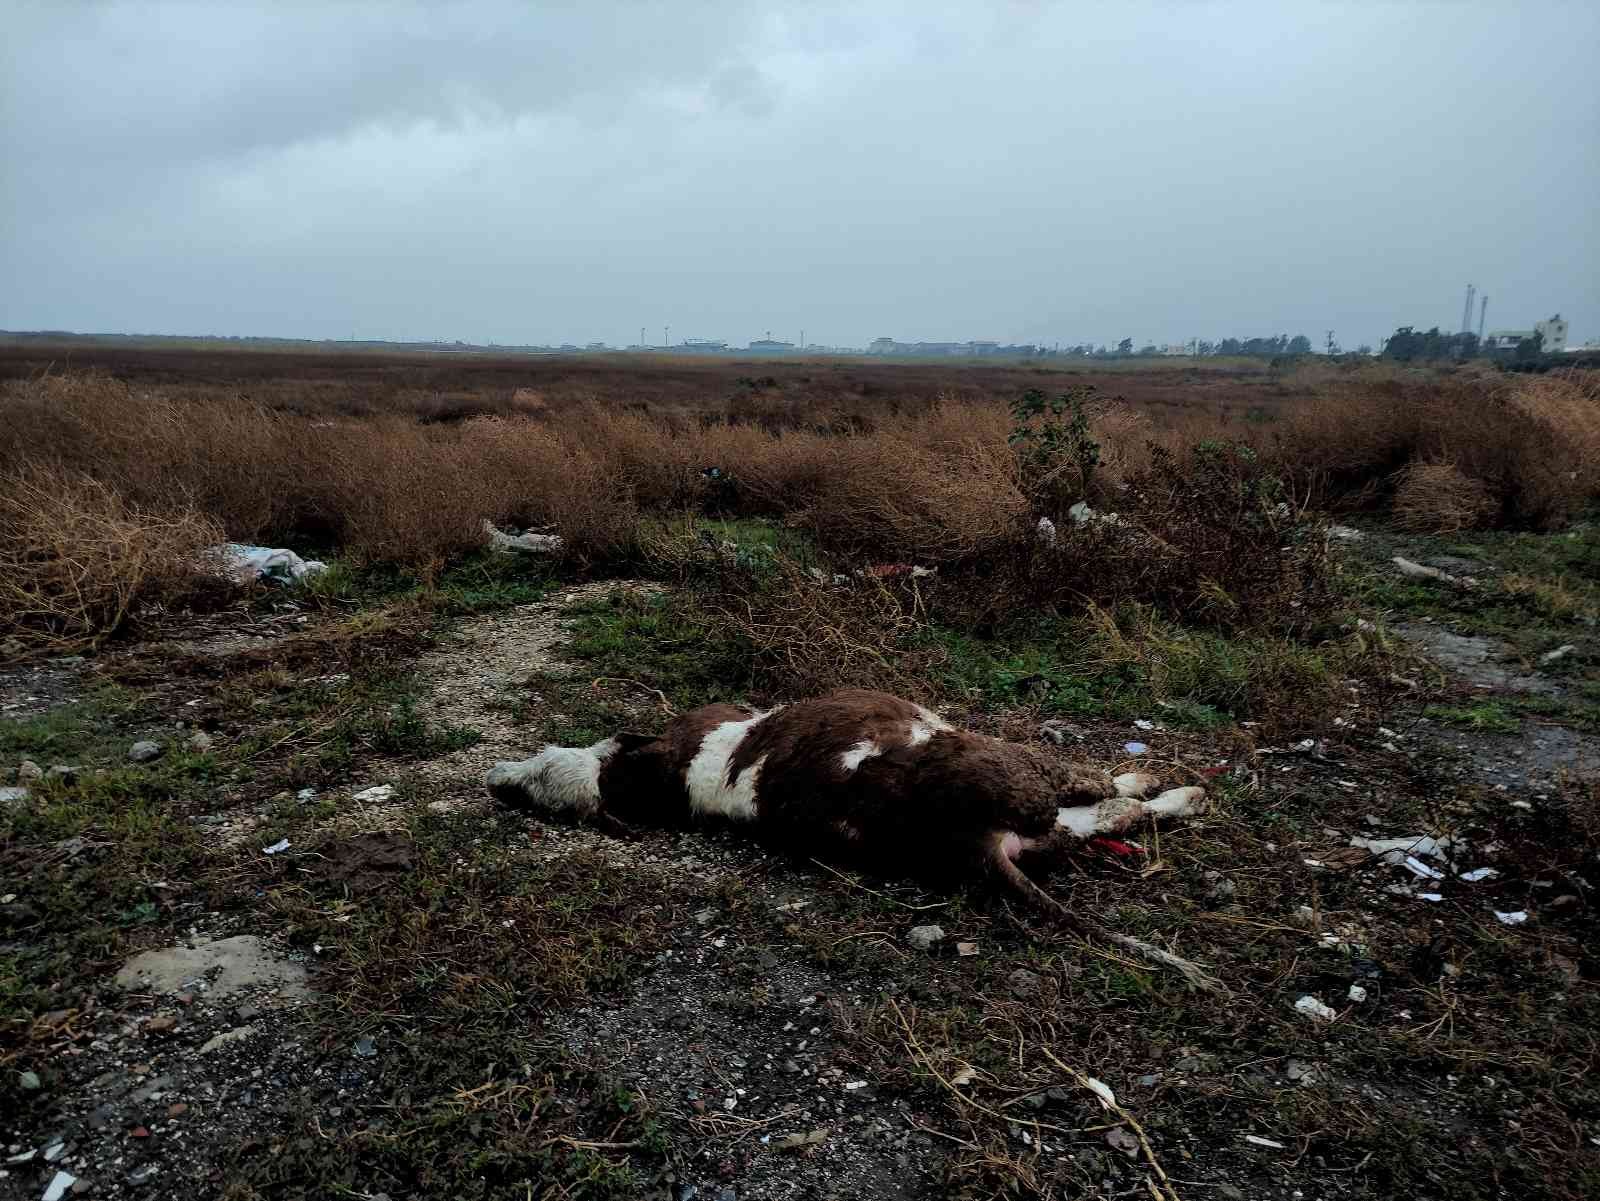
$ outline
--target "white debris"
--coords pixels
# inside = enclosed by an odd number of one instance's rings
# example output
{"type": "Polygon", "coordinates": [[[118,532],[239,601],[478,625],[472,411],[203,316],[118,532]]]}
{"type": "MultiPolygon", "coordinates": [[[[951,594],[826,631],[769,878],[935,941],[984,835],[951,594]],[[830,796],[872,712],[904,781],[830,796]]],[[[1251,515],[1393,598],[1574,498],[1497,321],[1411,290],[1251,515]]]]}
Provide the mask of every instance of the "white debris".
{"type": "Polygon", "coordinates": [[[1131,755],[1142,755],[1148,752],[1148,746],[1141,742],[1131,741],[1124,744],[1124,748],[1125,752],[1131,755]]]}
{"type": "Polygon", "coordinates": [[[76,1177],[64,1171],[57,1170],[42,1196],[42,1201],[59,1201],[76,1182],[76,1177]]]}
{"type": "Polygon", "coordinates": [[[1403,866],[1419,877],[1432,880],[1440,880],[1444,878],[1444,873],[1430,867],[1423,863],[1414,856],[1406,856],[1402,862],[1403,866]]]}
{"type": "Polygon", "coordinates": [[[27,801],[30,796],[30,791],[27,787],[13,786],[0,787],[0,805],[19,805],[27,801]]]}
{"type": "Polygon", "coordinates": [[[1403,864],[1409,857],[1422,856],[1443,860],[1448,858],[1455,844],[1449,839],[1420,834],[1412,836],[1385,838],[1369,838],[1354,834],[1350,839],[1350,845],[1365,848],[1382,861],[1395,864],[1403,864]]]}
{"type": "Polygon", "coordinates": [[[1080,501],[1069,508],[1068,515],[1076,525],[1085,525],[1095,518],[1096,514],[1086,501],[1080,501]]]}
{"type": "Polygon", "coordinates": [[[1474,583],[1471,579],[1455,576],[1436,568],[1417,563],[1396,555],[1391,561],[1403,575],[1414,578],[1430,579],[1460,587],[1472,587],[1474,583]]]}
{"type": "Polygon", "coordinates": [[[351,799],[359,803],[379,803],[388,801],[393,797],[395,790],[393,786],[385,784],[370,787],[354,794],[351,799]]]}
{"type": "Polygon", "coordinates": [[[1137,719],[1132,723],[1136,728],[1142,731],[1151,731],[1156,728],[1154,723],[1146,719],[1137,719]]]}
{"type": "Polygon", "coordinates": [[[1308,994],[1299,998],[1294,1005],[1295,1010],[1306,1016],[1319,1021],[1332,1021],[1338,1016],[1336,1011],[1326,1005],[1314,996],[1308,994]]]}
{"type": "Polygon", "coordinates": [[[1351,984],[1347,994],[1349,1001],[1355,1003],[1360,1003],[1366,1001],[1368,996],[1368,992],[1363,986],[1356,984],[1351,984]]]}
{"type": "Polygon", "coordinates": [[[913,927],[907,934],[907,940],[915,949],[927,951],[945,939],[946,935],[942,927],[936,924],[913,927]]]}
{"type": "Polygon", "coordinates": [[[1243,1136],[1245,1141],[1253,1145],[1259,1146],[1272,1149],[1285,1149],[1285,1144],[1259,1136],[1247,1134],[1243,1136]]]}
{"type": "Polygon", "coordinates": [[[1096,1078],[1090,1077],[1085,1077],[1084,1082],[1089,1089],[1095,1093],[1105,1107],[1110,1108],[1115,1108],[1117,1104],[1113,1091],[1108,1085],[1096,1078]]]}
{"type": "Polygon", "coordinates": [[[558,535],[529,532],[514,535],[503,532],[486,519],[483,523],[483,529],[492,550],[506,553],[517,552],[542,555],[559,553],[564,544],[562,538],[558,535]]]}
{"type": "Polygon", "coordinates": [[[289,849],[291,843],[288,838],[284,838],[271,845],[263,848],[263,853],[270,855],[277,854],[289,849]]]}
{"type": "Polygon", "coordinates": [[[1460,878],[1464,881],[1474,883],[1494,878],[1500,873],[1494,867],[1482,867],[1461,873],[1460,878]]]}
{"type": "Polygon", "coordinates": [[[1495,916],[1501,923],[1511,926],[1523,924],[1528,920],[1529,914],[1524,910],[1512,911],[1508,912],[1495,910],[1495,916]]]}
{"type": "Polygon", "coordinates": [[[1355,528],[1341,525],[1332,525],[1327,528],[1326,534],[1329,539],[1344,541],[1361,541],[1365,536],[1363,532],[1355,528]]]}
{"type": "Polygon", "coordinates": [[[846,1091],[855,1091],[868,1087],[868,1081],[862,1080],[846,1082],[843,1087],[846,1091]]]}
{"type": "Polygon", "coordinates": [[[228,543],[208,550],[206,554],[217,562],[224,574],[242,583],[260,580],[295,582],[326,570],[326,564],[319,561],[303,559],[293,551],[244,544],[228,543]]]}
{"type": "Polygon", "coordinates": [[[1047,547],[1055,547],[1057,540],[1057,530],[1053,521],[1048,517],[1040,517],[1036,527],[1036,538],[1047,547]]]}
{"type": "Polygon", "coordinates": [[[1540,663],[1546,665],[1556,662],[1577,651],[1577,646],[1573,644],[1565,644],[1540,656],[1540,663]]]}

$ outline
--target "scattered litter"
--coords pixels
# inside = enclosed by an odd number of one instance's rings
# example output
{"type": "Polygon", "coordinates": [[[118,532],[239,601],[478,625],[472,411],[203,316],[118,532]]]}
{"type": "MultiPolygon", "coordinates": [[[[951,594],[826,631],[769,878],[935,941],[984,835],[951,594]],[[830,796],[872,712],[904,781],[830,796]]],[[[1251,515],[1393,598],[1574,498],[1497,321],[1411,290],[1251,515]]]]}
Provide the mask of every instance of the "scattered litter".
{"type": "Polygon", "coordinates": [[[1076,525],[1085,525],[1095,517],[1095,511],[1084,501],[1080,501],[1071,506],[1068,511],[1068,515],[1076,525]]]}
{"type": "Polygon", "coordinates": [[[370,1037],[363,1037],[353,1045],[352,1052],[358,1058],[372,1058],[378,1055],[374,1040],[370,1037]]]}
{"type": "Polygon", "coordinates": [[[564,544],[562,538],[558,535],[529,532],[510,534],[500,530],[485,518],[482,527],[491,548],[496,551],[508,553],[516,552],[543,555],[559,553],[564,544]]]}
{"type": "Polygon", "coordinates": [[[1332,525],[1327,527],[1326,534],[1329,539],[1344,541],[1361,541],[1365,536],[1363,532],[1355,528],[1342,525],[1332,525]]]}
{"type": "Polygon", "coordinates": [[[65,1149],[65,1144],[61,1142],[56,1142],[45,1148],[43,1152],[43,1157],[46,1162],[54,1162],[61,1157],[65,1149]]]}
{"type": "Polygon", "coordinates": [[[1142,755],[1147,753],[1149,749],[1147,745],[1141,742],[1134,741],[1130,741],[1124,744],[1124,751],[1131,755],[1142,755]]]}
{"type": "Polygon", "coordinates": [[[797,900],[776,906],[776,912],[796,912],[810,905],[811,901],[801,900],[797,900]]]}
{"type": "Polygon", "coordinates": [[[1435,880],[1441,880],[1445,877],[1443,873],[1426,865],[1414,856],[1406,856],[1401,864],[1420,878],[1435,880]]]}
{"type": "Polygon", "coordinates": [[[864,1080],[846,1082],[843,1086],[846,1091],[856,1091],[868,1087],[868,1081],[864,1080]]]}
{"type": "Polygon", "coordinates": [[[1410,858],[1421,856],[1443,860],[1447,860],[1455,844],[1449,839],[1442,839],[1422,834],[1412,836],[1389,838],[1371,838],[1355,835],[1350,838],[1350,846],[1365,848],[1382,861],[1398,865],[1410,858]]]}
{"type": "Polygon", "coordinates": [[[1285,1076],[1292,1082],[1298,1082],[1304,1084],[1310,1084],[1315,1082],[1315,1067],[1298,1059],[1292,1058],[1287,1061],[1285,1068],[1285,1076]]]}
{"type": "Polygon", "coordinates": [[[1285,1144],[1266,1138],[1254,1135],[1244,1135],[1244,1140],[1250,1144],[1267,1148],[1281,1150],[1285,1149],[1285,1144]]]}
{"type": "Polygon", "coordinates": [[[381,803],[390,800],[393,796],[395,791],[394,786],[385,784],[370,787],[354,794],[351,799],[359,803],[381,803]]]}
{"type": "Polygon", "coordinates": [[[979,954],[979,950],[978,946],[975,942],[958,941],[956,944],[957,953],[959,957],[973,957],[979,954]]]}
{"type": "Polygon", "coordinates": [[[59,1201],[76,1182],[77,1178],[67,1172],[58,1170],[47,1187],[42,1197],[42,1201],[59,1201]]]}
{"type": "Polygon", "coordinates": [[[242,583],[258,580],[284,583],[301,581],[306,577],[326,570],[326,564],[313,560],[306,560],[289,550],[232,543],[208,549],[207,554],[218,561],[226,574],[242,583]]]}
{"type": "Polygon", "coordinates": [[[34,1158],[37,1153],[37,1149],[33,1148],[26,1151],[7,1157],[4,1162],[8,1164],[19,1164],[29,1162],[34,1158]]]}
{"type": "Polygon", "coordinates": [[[956,1087],[962,1087],[972,1082],[976,1078],[977,1070],[969,1065],[964,1067],[951,1077],[950,1083],[956,1087]]]}
{"type": "Polygon", "coordinates": [[[19,805],[27,801],[31,795],[29,788],[14,786],[0,787],[0,805],[19,805]]]}
{"type": "Polygon", "coordinates": [[[284,838],[271,845],[263,848],[263,853],[270,855],[281,853],[286,850],[292,845],[288,838],[284,838]]]}
{"type": "Polygon", "coordinates": [[[1495,916],[1501,923],[1511,926],[1523,924],[1528,920],[1528,913],[1524,910],[1512,911],[1508,912],[1495,910],[1495,916]]]}
{"type": "Polygon", "coordinates": [[[1142,731],[1151,731],[1155,729],[1154,723],[1146,719],[1137,719],[1132,723],[1136,728],[1142,731]]]}
{"type": "Polygon", "coordinates": [[[1494,867],[1482,867],[1461,873],[1460,879],[1467,882],[1474,883],[1493,878],[1500,874],[1494,867]]]}
{"type": "Polygon", "coordinates": [[[1036,536],[1040,542],[1049,547],[1055,547],[1057,540],[1057,530],[1053,521],[1047,516],[1040,517],[1036,526],[1036,536]]]}
{"type": "Polygon", "coordinates": [[[729,1096],[724,1099],[723,1104],[724,1111],[731,1112],[737,1108],[738,1102],[737,1097],[733,1096],[729,1096]]]}
{"type": "Polygon", "coordinates": [[[1338,1016],[1336,1011],[1323,1003],[1317,998],[1308,994],[1299,998],[1294,1005],[1296,1011],[1315,1020],[1324,1021],[1332,1021],[1338,1016]]]}
{"type": "Polygon", "coordinates": [[[915,949],[929,951],[946,937],[944,930],[936,924],[913,927],[908,933],[907,940],[915,949]]]}
{"type": "Polygon", "coordinates": [[[798,1133],[786,1135],[774,1140],[771,1144],[775,1148],[783,1150],[795,1150],[822,1143],[830,1132],[828,1128],[820,1128],[806,1133],[798,1133]]]}
{"type": "Polygon", "coordinates": [[[1540,656],[1540,663],[1546,665],[1554,663],[1577,651],[1577,646],[1573,644],[1565,644],[1540,656]]]}
{"type": "Polygon", "coordinates": [[[1348,996],[1349,1001],[1356,1003],[1366,1002],[1368,996],[1367,989],[1360,985],[1356,984],[1349,985],[1348,996]]]}
{"type": "Polygon", "coordinates": [[[318,794],[316,789],[307,787],[298,791],[295,798],[302,803],[308,802],[315,799],[318,794]]]}
{"type": "Polygon", "coordinates": [[[30,1070],[21,1072],[18,1077],[18,1085],[24,1091],[38,1091],[42,1086],[42,1082],[37,1073],[30,1070]]]}

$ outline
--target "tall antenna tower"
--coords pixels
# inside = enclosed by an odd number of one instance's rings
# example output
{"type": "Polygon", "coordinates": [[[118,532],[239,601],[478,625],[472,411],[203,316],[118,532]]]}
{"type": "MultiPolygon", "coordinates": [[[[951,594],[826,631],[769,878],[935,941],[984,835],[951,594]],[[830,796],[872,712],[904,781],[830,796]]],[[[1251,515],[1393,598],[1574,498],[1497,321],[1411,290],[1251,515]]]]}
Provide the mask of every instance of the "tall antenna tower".
{"type": "Polygon", "coordinates": [[[1478,339],[1481,345],[1484,331],[1484,324],[1488,299],[1487,293],[1482,295],[1480,302],[1480,313],[1478,329],[1478,339]]]}
{"type": "Polygon", "coordinates": [[[1470,325],[1471,309],[1473,305],[1475,290],[1474,285],[1469,283],[1467,287],[1460,332],[1464,334],[1470,332],[1470,325]]]}

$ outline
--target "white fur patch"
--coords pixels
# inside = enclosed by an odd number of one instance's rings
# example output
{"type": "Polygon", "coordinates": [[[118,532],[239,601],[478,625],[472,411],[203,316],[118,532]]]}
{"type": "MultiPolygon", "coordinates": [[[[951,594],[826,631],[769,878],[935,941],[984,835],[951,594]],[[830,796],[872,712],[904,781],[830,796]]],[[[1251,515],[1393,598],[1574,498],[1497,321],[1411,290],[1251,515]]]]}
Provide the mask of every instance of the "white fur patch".
{"type": "Polygon", "coordinates": [[[571,809],[581,816],[592,814],[600,806],[599,776],[602,764],[620,749],[616,739],[607,739],[588,748],[572,748],[547,745],[534,757],[525,761],[499,763],[486,775],[485,784],[491,791],[507,788],[520,790],[531,803],[554,812],[571,809]]]}
{"type": "Polygon", "coordinates": [[[913,721],[909,727],[909,746],[918,746],[929,741],[937,731],[934,727],[922,721],[913,721]]]}
{"type": "Polygon", "coordinates": [[[950,732],[955,728],[937,714],[922,706],[915,706],[918,717],[923,724],[930,728],[932,732],[939,733],[950,732]]]}
{"type": "Polygon", "coordinates": [[[723,723],[706,733],[685,774],[691,812],[696,815],[714,815],[742,821],[755,820],[755,789],[765,755],[730,781],[727,776],[731,758],[748,733],[770,714],[760,713],[750,719],[723,723]]]}
{"type": "Polygon", "coordinates": [[[1091,806],[1079,806],[1058,808],[1056,826],[1079,838],[1086,839],[1097,834],[1117,833],[1129,826],[1141,814],[1141,805],[1130,798],[1118,797],[1103,801],[1091,806]]]}
{"type": "Polygon", "coordinates": [[[882,747],[870,740],[864,740],[854,745],[840,756],[840,763],[844,770],[852,773],[856,771],[865,760],[882,754],[882,747]]]}

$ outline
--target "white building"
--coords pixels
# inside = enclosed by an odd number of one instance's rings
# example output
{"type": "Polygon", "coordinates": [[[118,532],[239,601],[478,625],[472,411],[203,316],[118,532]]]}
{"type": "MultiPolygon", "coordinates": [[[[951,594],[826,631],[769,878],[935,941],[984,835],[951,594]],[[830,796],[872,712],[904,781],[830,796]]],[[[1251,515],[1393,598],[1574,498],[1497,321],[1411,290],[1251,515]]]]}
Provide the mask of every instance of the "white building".
{"type": "Polygon", "coordinates": [[[1542,336],[1541,351],[1545,353],[1560,353],[1565,352],[1568,334],[1568,322],[1557,313],[1548,319],[1536,322],[1532,329],[1492,331],[1486,335],[1483,344],[1485,349],[1515,349],[1519,343],[1537,334],[1542,336]]]}

